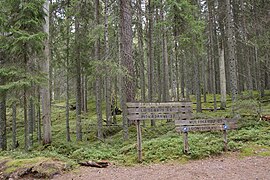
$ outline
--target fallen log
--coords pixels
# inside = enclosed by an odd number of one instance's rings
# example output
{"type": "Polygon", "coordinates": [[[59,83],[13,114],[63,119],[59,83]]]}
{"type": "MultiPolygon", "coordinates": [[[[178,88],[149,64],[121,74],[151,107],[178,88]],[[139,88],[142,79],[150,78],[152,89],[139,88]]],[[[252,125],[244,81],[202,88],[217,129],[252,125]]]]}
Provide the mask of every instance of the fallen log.
{"type": "Polygon", "coordinates": [[[110,163],[106,161],[95,162],[93,161],[87,161],[85,162],[80,162],[78,163],[82,166],[87,166],[101,168],[107,168],[105,167],[109,166],[110,163]]]}
{"type": "Polygon", "coordinates": [[[269,121],[270,123],[270,115],[261,115],[260,120],[269,121]]]}

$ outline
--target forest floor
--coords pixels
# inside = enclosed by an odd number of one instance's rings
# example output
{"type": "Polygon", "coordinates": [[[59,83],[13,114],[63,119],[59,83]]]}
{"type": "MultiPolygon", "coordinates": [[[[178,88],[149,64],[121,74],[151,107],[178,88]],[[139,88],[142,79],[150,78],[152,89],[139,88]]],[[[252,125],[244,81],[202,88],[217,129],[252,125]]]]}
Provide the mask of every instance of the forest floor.
{"type": "Polygon", "coordinates": [[[147,180],[180,179],[186,179],[190,180],[192,179],[196,180],[200,179],[231,180],[240,180],[257,179],[270,180],[270,156],[266,157],[255,156],[245,157],[243,158],[236,154],[232,154],[234,155],[216,157],[199,160],[190,161],[186,163],[182,164],[178,163],[171,163],[148,165],[140,165],[132,167],[120,167],[113,165],[106,168],[81,167],[78,171],[56,176],[53,178],[56,180],[83,180],[87,179],[104,180],[147,180]]]}

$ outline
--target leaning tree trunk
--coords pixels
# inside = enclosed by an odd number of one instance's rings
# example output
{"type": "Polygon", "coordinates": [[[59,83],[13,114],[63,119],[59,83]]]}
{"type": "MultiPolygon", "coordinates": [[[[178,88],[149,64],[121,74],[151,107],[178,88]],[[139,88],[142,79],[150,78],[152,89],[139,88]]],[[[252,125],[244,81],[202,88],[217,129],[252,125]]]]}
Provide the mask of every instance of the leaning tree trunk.
{"type": "Polygon", "coordinates": [[[46,15],[45,18],[45,23],[43,27],[44,32],[47,34],[47,38],[46,38],[44,43],[45,47],[44,52],[44,57],[45,57],[41,64],[41,69],[44,74],[46,74],[46,78],[47,80],[46,85],[43,85],[40,89],[40,94],[42,98],[42,110],[43,130],[43,144],[50,144],[52,140],[51,129],[51,116],[50,97],[49,77],[50,52],[49,41],[49,0],[46,0],[43,6],[44,11],[46,15]]]}

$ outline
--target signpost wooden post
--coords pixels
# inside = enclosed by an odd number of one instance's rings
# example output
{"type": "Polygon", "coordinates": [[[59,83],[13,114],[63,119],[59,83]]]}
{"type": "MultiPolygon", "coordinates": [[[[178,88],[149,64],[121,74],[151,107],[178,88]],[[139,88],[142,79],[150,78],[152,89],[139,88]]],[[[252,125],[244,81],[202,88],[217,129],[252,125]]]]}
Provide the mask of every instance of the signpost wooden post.
{"type": "Polygon", "coordinates": [[[228,149],[227,144],[228,143],[227,136],[227,129],[224,129],[223,132],[223,136],[224,146],[224,150],[226,153],[228,149]]]}
{"type": "Polygon", "coordinates": [[[137,133],[137,141],[138,161],[142,163],[142,135],[141,130],[140,121],[151,120],[149,119],[158,120],[168,120],[168,119],[172,120],[176,119],[185,120],[190,119],[192,114],[191,102],[185,102],[179,102],[157,103],[127,103],[127,108],[128,114],[127,118],[132,121],[136,121],[137,133]]]}
{"type": "Polygon", "coordinates": [[[141,162],[142,162],[142,138],[141,133],[140,120],[137,120],[136,127],[137,125],[137,144],[138,148],[137,146],[138,154],[138,161],[141,162]]]}

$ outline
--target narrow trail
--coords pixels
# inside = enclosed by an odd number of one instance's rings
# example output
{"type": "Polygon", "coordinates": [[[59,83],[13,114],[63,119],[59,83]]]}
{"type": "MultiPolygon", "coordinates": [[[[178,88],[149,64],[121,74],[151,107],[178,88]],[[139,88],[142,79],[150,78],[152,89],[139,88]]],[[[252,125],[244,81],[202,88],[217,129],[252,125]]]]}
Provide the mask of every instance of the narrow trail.
{"type": "Polygon", "coordinates": [[[170,163],[166,164],[157,164],[145,166],[127,167],[119,167],[111,166],[107,168],[101,169],[94,168],[88,167],[83,167],[78,170],[80,171],[57,176],[53,178],[56,180],[124,180],[161,180],[165,179],[176,180],[194,180],[203,179],[226,180],[270,180],[270,157],[258,157],[256,156],[241,158],[234,156],[227,157],[209,158],[208,159],[192,161],[185,164],[170,163]]]}

